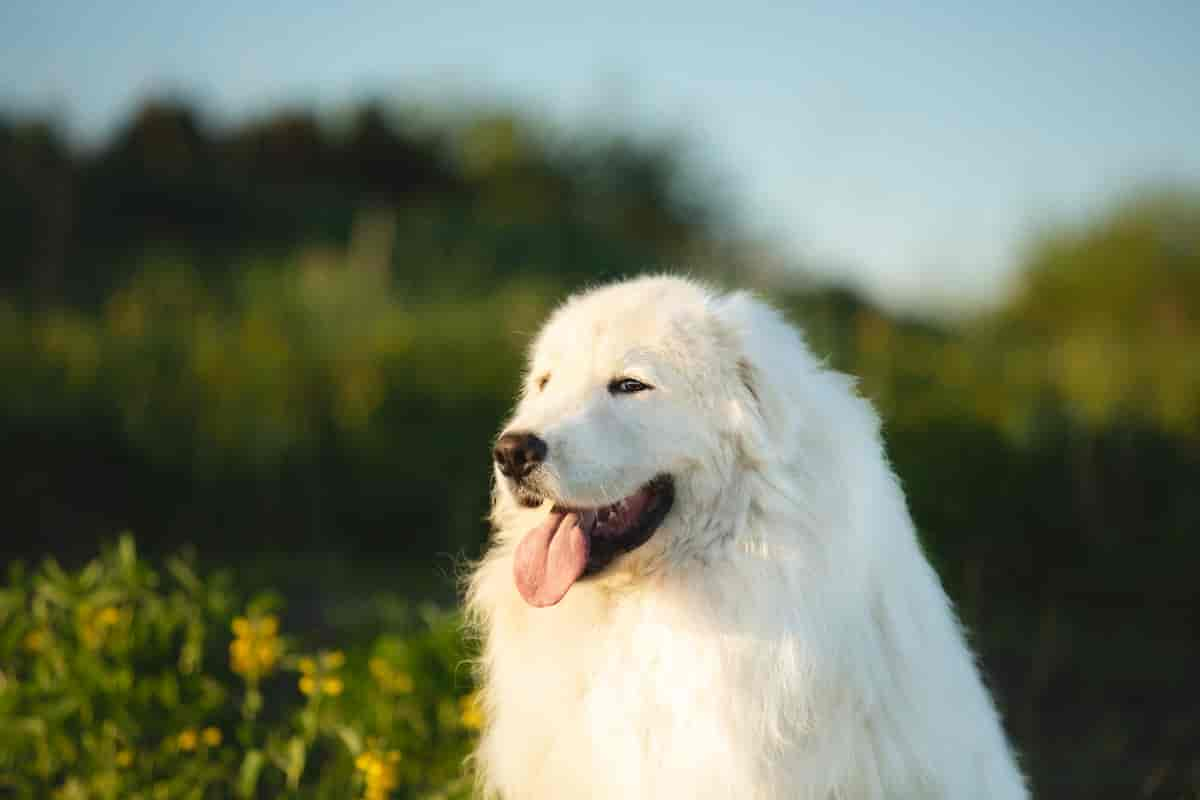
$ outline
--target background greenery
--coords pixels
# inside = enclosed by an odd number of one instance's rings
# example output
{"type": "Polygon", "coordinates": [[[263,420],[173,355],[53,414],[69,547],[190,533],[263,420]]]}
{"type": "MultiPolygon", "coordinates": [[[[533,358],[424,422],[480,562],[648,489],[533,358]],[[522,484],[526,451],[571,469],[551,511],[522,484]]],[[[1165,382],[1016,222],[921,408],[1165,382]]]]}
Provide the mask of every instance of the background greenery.
{"type": "Polygon", "coordinates": [[[897,318],[844,288],[806,285],[765,267],[759,246],[739,236],[715,190],[678,161],[679,143],[605,135],[570,140],[513,113],[483,112],[436,123],[371,104],[330,120],[290,111],[227,130],[209,130],[185,104],[148,104],[102,149],[78,153],[41,121],[0,121],[0,429],[4,559],[37,565],[10,568],[0,608],[0,796],[104,797],[356,792],[410,796],[466,790],[455,778],[470,735],[469,676],[453,618],[428,607],[452,608],[456,565],[479,550],[485,535],[489,442],[513,398],[523,345],[547,310],[568,291],[604,277],[678,267],[718,283],[756,286],[805,327],[815,348],[854,375],[884,415],[887,443],[928,549],[968,626],[1040,797],[1200,797],[1200,592],[1196,591],[1200,494],[1200,193],[1186,186],[1153,186],[1115,198],[1106,214],[1073,227],[1048,223],[1026,246],[1019,289],[995,310],[949,321],[897,318]],[[93,563],[98,544],[133,529],[146,560],[124,539],[93,563]],[[301,689],[337,679],[337,694],[301,689]]]}

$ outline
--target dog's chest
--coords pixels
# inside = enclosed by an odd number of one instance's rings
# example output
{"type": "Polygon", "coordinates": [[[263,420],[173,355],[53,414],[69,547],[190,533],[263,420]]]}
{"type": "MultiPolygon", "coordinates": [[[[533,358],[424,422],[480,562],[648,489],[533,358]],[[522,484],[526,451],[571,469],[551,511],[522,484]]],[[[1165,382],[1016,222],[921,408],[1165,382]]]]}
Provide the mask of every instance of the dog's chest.
{"type": "MultiPolygon", "coordinates": [[[[736,659],[712,632],[671,624],[671,620],[632,609],[621,611],[586,631],[586,636],[564,638],[560,630],[548,644],[557,657],[539,662],[540,675],[526,673],[522,678],[547,688],[529,706],[501,708],[513,736],[537,731],[540,744],[528,743],[541,751],[541,772],[550,786],[572,786],[573,796],[614,797],[686,796],[691,797],[729,797],[731,775],[743,781],[758,759],[746,709],[757,703],[752,686],[743,686],[736,659]]],[[[512,669],[530,669],[529,661],[512,669]]]]}

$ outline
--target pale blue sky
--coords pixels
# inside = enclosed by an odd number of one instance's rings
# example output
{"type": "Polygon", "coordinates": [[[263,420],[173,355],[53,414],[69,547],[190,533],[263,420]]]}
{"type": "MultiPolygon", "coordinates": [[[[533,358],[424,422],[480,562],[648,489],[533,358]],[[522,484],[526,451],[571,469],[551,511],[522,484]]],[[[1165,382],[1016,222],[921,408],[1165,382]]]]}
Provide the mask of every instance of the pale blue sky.
{"type": "Polygon", "coordinates": [[[0,108],[53,110],[85,139],[103,135],[149,92],[181,89],[223,119],[291,102],[333,110],[355,97],[379,92],[436,101],[446,93],[493,96],[525,105],[566,124],[609,112],[630,125],[687,131],[754,229],[774,238],[798,260],[855,281],[893,303],[907,304],[959,295],[983,299],[997,291],[1031,225],[1048,218],[1071,219],[1095,209],[1132,184],[1153,179],[1200,180],[1200,2],[920,3],[832,4],[663,2],[428,4],[358,0],[343,3],[140,0],[110,2],[5,2],[0,10],[0,108]]]}

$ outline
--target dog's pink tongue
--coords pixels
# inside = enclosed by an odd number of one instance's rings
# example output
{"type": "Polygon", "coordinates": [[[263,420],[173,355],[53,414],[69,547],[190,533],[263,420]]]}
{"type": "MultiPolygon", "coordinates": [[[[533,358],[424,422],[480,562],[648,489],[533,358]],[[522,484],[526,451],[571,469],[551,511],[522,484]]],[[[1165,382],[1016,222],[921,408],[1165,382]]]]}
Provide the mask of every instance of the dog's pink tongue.
{"type": "Polygon", "coordinates": [[[535,607],[551,606],[559,602],[586,568],[589,546],[584,528],[594,524],[596,515],[589,513],[563,512],[554,508],[543,523],[529,531],[518,545],[514,559],[514,575],[517,588],[526,602],[535,607]]]}

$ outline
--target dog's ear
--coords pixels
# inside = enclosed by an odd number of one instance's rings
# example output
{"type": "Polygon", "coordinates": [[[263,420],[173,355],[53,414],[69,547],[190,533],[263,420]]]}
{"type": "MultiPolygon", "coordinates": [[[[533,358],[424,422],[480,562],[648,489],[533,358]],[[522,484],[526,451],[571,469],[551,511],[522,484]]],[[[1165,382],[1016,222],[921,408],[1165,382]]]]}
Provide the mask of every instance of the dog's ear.
{"type": "Polygon", "coordinates": [[[780,312],[746,292],[737,292],[715,300],[713,310],[720,337],[726,350],[732,352],[736,376],[734,408],[734,422],[748,456],[759,458],[770,452],[781,454],[791,445],[800,442],[805,416],[797,406],[803,404],[806,379],[820,372],[821,366],[804,343],[797,329],[790,325],[780,312]]]}

